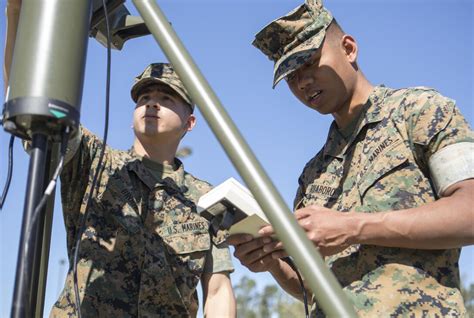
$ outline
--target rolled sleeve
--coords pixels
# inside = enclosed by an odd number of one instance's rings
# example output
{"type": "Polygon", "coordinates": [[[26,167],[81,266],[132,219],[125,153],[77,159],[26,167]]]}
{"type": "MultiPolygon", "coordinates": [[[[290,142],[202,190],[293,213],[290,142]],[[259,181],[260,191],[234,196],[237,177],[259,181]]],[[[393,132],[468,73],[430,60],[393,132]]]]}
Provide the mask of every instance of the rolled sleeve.
{"type": "Polygon", "coordinates": [[[208,256],[206,260],[204,271],[206,273],[233,272],[234,268],[231,257],[229,248],[225,243],[218,247],[213,244],[210,246],[212,246],[208,256]]]}

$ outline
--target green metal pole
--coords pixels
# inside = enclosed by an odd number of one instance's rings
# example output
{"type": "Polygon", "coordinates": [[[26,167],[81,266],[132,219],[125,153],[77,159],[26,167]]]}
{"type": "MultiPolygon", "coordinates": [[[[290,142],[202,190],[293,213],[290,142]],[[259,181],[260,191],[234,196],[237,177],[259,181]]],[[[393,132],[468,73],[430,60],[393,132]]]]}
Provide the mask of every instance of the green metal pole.
{"type": "Polygon", "coordinates": [[[353,307],[346,297],[334,276],[327,267],[319,254],[297,223],[292,214],[244,139],[203,76],[159,7],[154,0],[132,0],[149,29],[180,77],[193,100],[197,104],[203,115],[234,165],[268,217],[277,234],[295,261],[326,314],[330,316],[345,317],[356,317],[353,307]]]}

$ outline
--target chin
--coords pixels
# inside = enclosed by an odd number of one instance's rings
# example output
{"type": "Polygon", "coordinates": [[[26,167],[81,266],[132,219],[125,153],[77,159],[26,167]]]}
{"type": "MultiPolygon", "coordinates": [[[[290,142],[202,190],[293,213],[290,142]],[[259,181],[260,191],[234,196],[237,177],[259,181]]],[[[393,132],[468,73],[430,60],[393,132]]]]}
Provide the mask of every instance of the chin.
{"type": "Polygon", "coordinates": [[[153,137],[159,136],[161,134],[157,131],[147,131],[143,133],[143,135],[150,138],[153,137]]]}
{"type": "Polygon", "coordinates": [[[327,110],[317,109],[315,109],[317,112],[323,115],[327,115],[332,114],[332,112],[327,110]]]}
{"type": "Polygon", "coordinates": [[[144,129],[146,130],[135,130],[135,135],[138,137],[144,137],[148,138],[157,136],[158,134],[159,136],[159,132],[156,130],[144,129]]]}
{"type": "Polygon", "coordinates": [[[319,113],[325,115],[330,113],[326,111],[319,106],[309,105],[305,105],[315,111],[317,111],[319,113]]]}

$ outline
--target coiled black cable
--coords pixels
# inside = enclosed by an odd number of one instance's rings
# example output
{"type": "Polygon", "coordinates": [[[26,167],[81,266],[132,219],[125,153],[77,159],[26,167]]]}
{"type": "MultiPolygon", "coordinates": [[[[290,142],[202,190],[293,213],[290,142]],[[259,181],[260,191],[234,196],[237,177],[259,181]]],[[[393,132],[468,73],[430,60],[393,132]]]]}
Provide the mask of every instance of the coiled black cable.
{"type": "Polygon", "coordinates": [[[79,230],[77,234],[74,250],[73,267],[73,276],[75,299],[75,305],[78,318],[82,318],[81,309],[81,304],[79,291],[77,277],[77,266],[81,237],[85,230],[87,217],[88,215],[91,197],[93,196],[96,185],[101,168],[106,146],[108,133],[109,117],[110,88],[111,60],[111,45],[109,21],[106,0],[102,0],[104,11],[106,25],[107,43],[107,61],[106,90],[105,115],[104,134],[102,148],[99,157],[98,165],[97,166],[87,199],[85,211],[81,219],[79,230]]]}

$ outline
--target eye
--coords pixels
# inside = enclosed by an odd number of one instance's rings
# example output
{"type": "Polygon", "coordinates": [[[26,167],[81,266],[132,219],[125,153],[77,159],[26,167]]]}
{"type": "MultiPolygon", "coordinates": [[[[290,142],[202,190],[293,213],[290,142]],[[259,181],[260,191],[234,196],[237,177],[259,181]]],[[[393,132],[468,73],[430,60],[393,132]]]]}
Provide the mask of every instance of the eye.
{"type": "Polygon", "coordinates": [[[139,96],[138,101],[139,102],[141,102],[148,101],[150,98],[149,94],[143,94],[139,96]]]}
{"type": "Polygon", "coordinates": [[[171,94],[167,92],[162,92],[161,97],[161,99],[162,101],[170,103],[175,102],[175,97],[171,94]]]}

